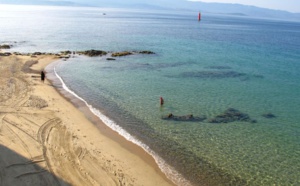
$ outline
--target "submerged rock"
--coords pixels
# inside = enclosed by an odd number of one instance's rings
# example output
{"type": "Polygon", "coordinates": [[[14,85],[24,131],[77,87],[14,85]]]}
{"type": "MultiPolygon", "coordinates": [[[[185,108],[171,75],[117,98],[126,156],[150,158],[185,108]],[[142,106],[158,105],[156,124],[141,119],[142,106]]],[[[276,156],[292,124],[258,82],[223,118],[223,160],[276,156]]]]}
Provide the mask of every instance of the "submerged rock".
{"type": "Polygon", "coordinates": [[[144,54],[156,54],[154,52],[150,51],[141,51],[137,53],[144,54]]]}
{"type": "Polygon", "coordinates": [[[128,51],[124,51],[122,52],[116,52],[112,53],[112,57],[119,57],[131,55],[138,54],[155,54],[154,52],[150,51],[134,51],[130,52],[128,51]]]}
{"type": "Polygon", "coordinates": [[[273,114],[271,113],[265,113],[267,114],[263,114],[262,116],[269,119],[277,117],[273,114]]]}
{"type": "Polygon", "coordinates": [[[245,76],[246,74],[233,71],[200,71],[196,72],[185,72],[181,74],[181,77],[186,77],[199,78],[203,79],[212,78],[218,79],[227,78],[235,78],[245,76]]]}
{"type": "Polygon", "coordinates": [[[243,113],[236,109],[230,108],[223,113],[219,115],[214,118],[208,120],[209,123],[227,123],[231,122],[240,121],[247,122],[256,123],[256,120],[252,120],[249,116],[248,114],[243,113]]]}
{"type": "Polygon", "coordinates": [[[106,58],[106,60],[117,60],[114,58],[106,58]]]}
{"type": "Polygon", "coordinates": [[[163,116],[162,119],[165,120],[180,121],[196,122],[200,122],[205,120],[206,118],[206,116],[196,116],[196,117],[191,114],[189,115],[180,116],[176,116],[171,113],[166,116],[163,116]]]}
{"type": "Polygon", "coordinates": [[[232,68],[228,66],[209,66],[205,68],[211,69],[222,70],[228,70],[232,68]]]}

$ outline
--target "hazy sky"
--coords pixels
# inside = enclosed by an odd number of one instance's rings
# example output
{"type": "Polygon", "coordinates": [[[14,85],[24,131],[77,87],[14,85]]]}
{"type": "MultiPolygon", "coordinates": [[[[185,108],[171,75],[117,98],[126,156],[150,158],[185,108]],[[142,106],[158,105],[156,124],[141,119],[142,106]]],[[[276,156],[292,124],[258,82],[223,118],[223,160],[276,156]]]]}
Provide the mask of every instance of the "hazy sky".
{"type": "Polygon", "coordinates": [[[212,2],[231,3],[235,3],[248,5],[252,5],[265,8],[275,9],[280,10],[284,10],[292,12],[300,13],[300,0],[193,0],[193,1],[212,2]]]}

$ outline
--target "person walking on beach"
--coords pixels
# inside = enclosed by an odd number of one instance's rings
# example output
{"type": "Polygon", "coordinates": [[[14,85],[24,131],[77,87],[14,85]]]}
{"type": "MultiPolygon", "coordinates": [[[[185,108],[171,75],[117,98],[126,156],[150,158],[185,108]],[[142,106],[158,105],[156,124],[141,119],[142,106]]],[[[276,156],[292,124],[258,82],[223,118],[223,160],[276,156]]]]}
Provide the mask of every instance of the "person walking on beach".
{"type": "Polygon", "coordinates": [[[45,77],[45,75],[44,71],[41,71],[41,80],[44,84],[45,77]]]}

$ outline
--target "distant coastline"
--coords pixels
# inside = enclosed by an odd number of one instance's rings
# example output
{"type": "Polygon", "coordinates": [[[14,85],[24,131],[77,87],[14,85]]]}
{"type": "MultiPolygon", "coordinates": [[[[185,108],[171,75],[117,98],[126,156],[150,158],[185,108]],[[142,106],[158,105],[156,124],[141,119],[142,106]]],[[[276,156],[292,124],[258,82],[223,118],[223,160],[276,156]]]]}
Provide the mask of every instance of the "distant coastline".
{"type": "Polygon", "coordinates": [[[211,3],[190,1],[173,3],[175,2],[165,2],[161,4],[144,2],[137,3],[134,1],[118,2],[107,2],[101,1],[89,3],[84,2],[61,1],[40,1],[34,0],[22,2],[15,0],[0,0],[0,4],[15,5],[28,5],[57,6],[80,7],[85,7],[104,8],[102,7],[111,8],[120,8],[133,9],[150,10],[183,11],[193,11],[197,12],[200,10],[204,13],[209,13],[224,14],[240,16],[245,16],[247,15],[252,17],[278,19],[283,20],[300,21],[300,13],[293,13],[288,11],[282,10],[278,10],[245,5],[240,4],[218,3],[211,3]]]}

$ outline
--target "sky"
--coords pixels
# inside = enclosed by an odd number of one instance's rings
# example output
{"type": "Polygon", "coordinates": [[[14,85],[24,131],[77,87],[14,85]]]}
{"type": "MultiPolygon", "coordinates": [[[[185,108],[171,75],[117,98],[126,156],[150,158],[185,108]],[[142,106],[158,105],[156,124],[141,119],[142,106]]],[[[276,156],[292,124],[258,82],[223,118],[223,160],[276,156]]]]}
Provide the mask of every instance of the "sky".
{"type": "Polygon", "coordinates": [[[191,0],[194,1],[210,2],[229,3],[236,3],[240,4],[257,6],[259,7],[273,9],[279,10],[283,10],[295,13],[300,13],[300,0],[191,0]]]}

